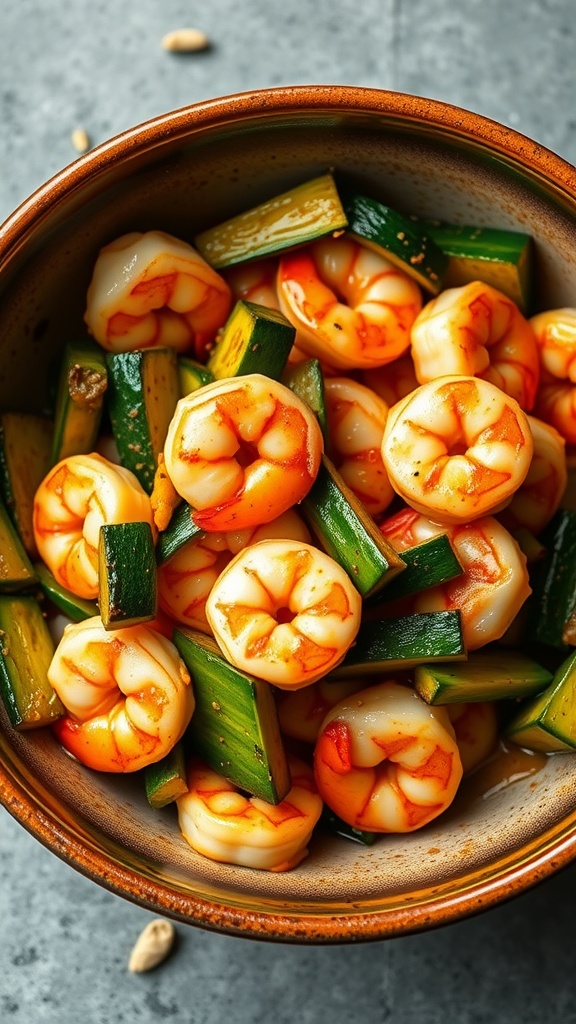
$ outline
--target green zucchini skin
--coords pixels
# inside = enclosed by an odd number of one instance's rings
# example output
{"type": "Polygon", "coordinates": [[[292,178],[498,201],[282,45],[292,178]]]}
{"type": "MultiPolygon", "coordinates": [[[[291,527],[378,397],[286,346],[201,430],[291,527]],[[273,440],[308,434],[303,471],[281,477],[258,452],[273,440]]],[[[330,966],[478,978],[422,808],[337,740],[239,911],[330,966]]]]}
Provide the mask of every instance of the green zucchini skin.
{"type": "Polygon", "coordinates": [[[304,401],[315,414],[318,420],[324,438],[325,448],[329,443],[329,436],[324,385],[324,379],[319,359],[311,358],[287,366],[282,375],[281,382],[291,389],[298,397],[304,401]]]}
{"type": "Polygon", "coordinates": [[[52,465],[72,455],[91,453],[94,448],[100,426],[108,380],[105,353],[95,342],[86,340],[67,344],[65,349],[61,368],[56,400],[56,406],[51,458],[52,465]]]}
{"type": "Polygon", "coordinates": [[[157,581],[154,542],[149,522],[132,522],[117,524],[107,524],[100,527],[98,552],[99,578],[99,592],[98,603],[104,628],[108,630],[150,621],[157,615],[157,581]]]}
{"type": "Polygon", "coordinates": [[[221,332],[217,343],[210,353],[207,364],[208,369],[216,380],[241,375],[259,373],[276,380],[281,376],[294,342],[296,330],[281,312],[249,301],[238,300],[221,332]]]}
{"type": "Polygon", "coordinates": [[[528,633],[533,643],[545,645],[567,653],[569,646],[565,637],[565,630],[576,610],[576,512],[566,509],[560,509],[538,538],[546,551],[545,557],[533,564],[530,575],[533,592],[529,600],[528,633]]]}
{"type": "Polygon", "coordinates": [[[33,596],[0,596],[0,693],[11,724],[16,730],[25,730],[49,725],[65,713],[63,705],[48,680],[47,672],[54,653],[54,644],[38,603],[33,596]]]}
{"type": "Polygon", "coordinates": [[[172,803],[187,791],[187,784],[184,745],[179,741],[172,750],[160,761],[147,766],[144,770],[144,780],[146,796],[149,804],[156,809],[160,809],[172,803]]]}
{"type": "Polygon", "coordinates": [[[464,702],[489,701],[504,699],[524,698],[542,691],[552,680],[554,674],[533,660],[517,652],[497,650],[481,651],[471,652],[467,660],[463,665],[441,664],[432,665],[426,664],[418,665],[414,671],[414,685],[417,692],[428,704],[437,705],[464,702]]]}
{"type": "Polygon", "coordinates": [[[36,582],[36,575],[31,561],[4,504],[0,500],[0,594],[17,592],[26,588],[36,582]]]}
{"type": "Polygon", "coordinates": [[[184,501],[174,512],[167,528],[159,534],[156,546],[156,559],[158,564],[165,562],[182,546],[192,540],[199,540],[205,536],[205,532],[198,527],[192,518],[194,509],[184,501]]]}
{"type": "Polygon", "coordinates": [[[405,564],[380,531],[361,503],[346,484],[329,459],[324,455],[314,484],[299,506],[302,514],[321,547],[337,562],[343,567],[361,595],[366,598],[388,583],[405,568],[405,564]]]}
{"type": "Polygon", "coordinates": [[[24,413],[7,413],[0,414],[0,494],[27,553],[31,559],[37,558],[38,554],[33,527],[33,507],[36,490],[51,467],[51,452],[53,424],[47,417],[24,413]]]}
{"type": "Polygon", "coordinates": [[[60,584],[55,578],[43,562],[35,562],[33,566],[39,585],[44,595],[64,614],[73,622],[80,622],[99,614],[97,603],[79,597],[60,584]]]}
{"type": "Polygon", "coordinates": [[[407,568],[372,598],[371,605],[377,605],[404,598],[453,579],[462,574],[463,569],[446,534],[441,534],[413,547],[402,551],[399,555],[407,568]]]}
{"type": "Polygon", "coordinates": [[[576,751],[576,650],[558,668],[547,688],[530,700],[523,702],[518,712],[508,723],[505,730],[505,737],[527,749],[546,753],[576,751]]]}
{"type": "Polygon", "coordinates": [[[350,678],[360,675],[375,675],[410,669],[419,664],[435,661],[466,661],[467,653],[463,639],[460,611],[442,611],[420,613],[366,623],[361,626],[354,645],[350,648],[341,664],[329,674],[333,679],[350,678]]]}
{"type": "Polygon", "coordinates": [[[335,814],[325,805],[320,820],[321,824],[330,832],[347,839],[352,840],[365,846],[373,846],[380,834],[361,830],[345,822],[335,814]]]}
{"type": "Polygon", "coordinates": [[[207,384],[212,383],[214,379],[213,375],[206,366],[188,357],[183,356],[179,356],[177,360],[180,390],[180,396],[183,397],[197,390],[207,384]]]}
{"type": "Polygon", "coordinates": [[[173,640],[192,677],[196,706],[185,740],[190,749],[212,768],[244,790],[272,804],[280,803],[291,789],[290,773],[280,734],[273,688],[267,683],[238,670],[226,661],[212,638],[191,629],[180,628],[175,630],[173,640]]]}

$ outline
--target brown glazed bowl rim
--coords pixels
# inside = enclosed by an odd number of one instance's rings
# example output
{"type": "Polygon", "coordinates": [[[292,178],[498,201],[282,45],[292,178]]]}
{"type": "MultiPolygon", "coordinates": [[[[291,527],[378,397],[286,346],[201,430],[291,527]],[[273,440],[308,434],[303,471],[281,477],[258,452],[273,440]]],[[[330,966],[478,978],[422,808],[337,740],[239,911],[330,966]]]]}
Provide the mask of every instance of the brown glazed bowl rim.
{"type": "MultiPolygon", "coordinates": [[[[177,890],[159,880],[141,875],[52,814],[24,778],[14,776],[0,763],[0,802],[33,836],[64,861],[109,890],[140,905],[179,920],[237,936],[292,942],[328,943],[387,938],[449,923],[518,895],[576,858],[576,810],[518,851],[446,884],[431,887],[413,901],[402,897],[329,907],[329,912],[306,914],[279,901],[208,898],[177,890]]],[[[0,228],[0,269],[25,243],[30,232],[66,198],[122,160],[132,158],[189,135],[239,120],[314,114],[333,116],[352,114],[381,118],[385,124],[417,125],[425,131],[440,132],[449,140],[466,140],[544,184],[560,203],[569,203],[576,211],[576,168],[527,137],[488,118],[444,102],[396,92],[359,87],[322,85],[273,88],[231,95],[190,105],[151,119],[112,138],[61,170],[25,200],[0,228]]]]}

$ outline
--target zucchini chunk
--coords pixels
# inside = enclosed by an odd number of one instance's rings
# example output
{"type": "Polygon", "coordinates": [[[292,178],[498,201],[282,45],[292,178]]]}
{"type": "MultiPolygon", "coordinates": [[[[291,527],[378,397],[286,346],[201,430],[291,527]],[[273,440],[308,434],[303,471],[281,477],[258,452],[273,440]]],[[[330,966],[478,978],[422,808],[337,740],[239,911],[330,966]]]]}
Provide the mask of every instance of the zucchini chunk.
{"type": "Polygon", "coordinates": [[[188,503],[182,502],[175,510],[166,529],[159,534],[156,547],[156,559],[158,564],[165,562],[183,545],[194,539],[199,540],[205,536],[205,532],[198,527],[192,518],[194,510],[188,503]]]}
{"type": "Polygon", "coordinates": [[[323,455],[319,472],[311,489],[301,503],[300,509],[310,529],[323,549],[343,567],[362,596],[367,598],[405,569],[405,563],[385,538],[361,503],[345,483],[329,459],[323,455]]]}
{"type": "Polygon", "coordinates": [[[59,718],[65,713],[64,707],[48,680],[47,674],[54,652],[54,644],[38,603],[33,596],[0,596],[0,693],[12,726],[20,731],[45,726],[59,718]]]}
{"type": "Polygon", "coordinates": [[[182,356],[178,356],[177,360],[180,390],[180,397],[184,397],[205,385],[211,383],[214,379],[213,375],[206,366],[188,357],[182,356]]]}
{"type": "Polygon", "coordinates": [[[530,576],[533,593],[529,600],[528,634],[534,641],[566,652],[570,643],[570,638],[573,634],[571,624],[576,613],[576,512],[566,509],[560,509],[538,537],[546,552],[545,557],[532,564],[530,576]]]}
{"type": "Polygon", "coordinates": [[[281,312],[255,303],[239,300],[235,305],[208,359],[207,367],[217,381],[223,378],[255,373],[261,373],[278,381],[285,366],[295,338],[296,330],[281,312]]]}
{"type": "Polygon", "coordinates": [[[435,705],[463,702],[473,702],[526,697],[542,691],[552,680],[553,674],[533,660],[516,651],[473,651],[464,665],[422,664],[415,668],[414,681],[415,689],[428,704],[435,705]]]}
{"type": "Polygon", "coordinates": [[[3,503],[0,501],[0,593],[10,593],[24,589],[36,581],[34,569],[11,519],[3,503]]]}
{"type": "Polygon", "coordinates": [[[98,601],[103,626],[108,630],[150,621],[157,615],[157,581],[154,542],[149,522],[132,522],[118,524],[107,524],[100,527],[98,551],[99,596],[98,601]]]}
{"type": "Polygon", "coordinates": [[[216,771],[244,790],[272,804],[280,803],[291,788],[290,774],[281,738],[273,690],[269,684],[237,669],[226,661],[214,639],[187,627],[175,630],[173,640],[193,679],[196,708],[186,735],[192,751],[216,771]]]}
{"type": "Polygon", "coordinates": [[[96,343],[88,340],[70,343],[65,348],[58,385],[51,457],[52,465],[69,456],[92,452],[97,438],[103,410],[104,397],[107,387],[107,374],[105,353],[96,343]]]}
{"type": "Polygon", "coordinates": [[[36,490],[51,467],[52,421],[46,417],[22,413],[3,413],[0,417],[0,493],[25,549],[30,558],[36,558],[38,554],[33,532],[33,507],[36,490]]]}
{"type": "Polygon", "coordinates": [[[134,473],[145,491],[150,494],[153,488],[158,455],[163,449],[167,431],[180,395],[180,384],[177,355],[174,350],[167,348],[152,348],[121,353],[114,353],[106,356],[109,377],[108,392],[108,401],[112,430],[122,464],[134,473]]]}
{"type": "Polygon", "coordinates": [[[325,446],[328,446],[329,438],[323,374],[320,362],[315,358],[310,358],[287,366],[281,377],[281,382],[302,399],[316,415],[324,438],[325,446]]]}
{"type": "Polygon", "coordinates": [[[187,791],[187,784],[184,747],[182,742],[178,742],[172,750],[161,760],[146,767],[144,771],[144,779],[146,795],[149,805],[156,809],[160,809],[173,802],[187,791]]]}
{"type": "Polygon", "coordinates": [[[400,555],[406,566],[405,570],[374,596],[370,604],[375,605],[409,596],[451,580],[462,574],[463,569],[446,534],[441,534],[411,548],[403,550],[400,555]]]}
{"type": "Polygon", "coordinates": [[[348,222],[347,233],[367,247],[375,250],[403,270],[428,292],[436,296],[443,285],[444,276],[449,262],[448,257],[429,235],[426,229],[419,223],[369,197],[355,194],[344,200],[344,207],[348,222]]]}
{"type": "Polygon", "coordinates": [[[40,588],[46,597],[65,615],[73,622],[80,622],[99,614],[97,602],[87,600],[79,597],[58,582],[43,562],[35,562],[33,566],[40,588]]]}
{"type": "Polygon", "coordinates": [[[419,613],[367,623],[360,627],[355,643],[348,651],[342,663],[330,673],[331,678],[338,679],[355,677],[362,674],[371,675],[410,669],[419,664],[434,661],[465,661],[467,656],[462,633],[460,611],[442,611],[419,613]]]}
{"type": "Polygon", "coordinates": [[[378,838],[379,834],[362,830],[345,822],[325,805],[319,822],[330,832],[350,840],[352,840],[366,846],[372,846],[378,838]]]}
{"type": "Polygon", "coordinates": [[[344,229],[348,223],[332,174],[325,174],[300,185],[199,234],[194,241],[194,245],[211,266],[218,269],[280,252],[344,229]]]}
{"type": "Polygon", "coordinates": [[[524,703],[516,715],[508,724],[505,731],[506,737],[526,749],[548,753],[563,751],[572,751],[576,749],[576,650],[559,667],[548,687],[536,697],[524,703]]]}

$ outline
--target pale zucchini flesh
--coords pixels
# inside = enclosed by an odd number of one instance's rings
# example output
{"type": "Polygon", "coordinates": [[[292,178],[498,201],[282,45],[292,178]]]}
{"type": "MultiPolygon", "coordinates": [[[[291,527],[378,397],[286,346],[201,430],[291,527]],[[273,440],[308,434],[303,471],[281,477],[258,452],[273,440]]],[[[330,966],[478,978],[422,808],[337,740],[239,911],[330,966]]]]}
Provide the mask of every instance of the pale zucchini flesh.
{"type": "Polygon", "coordinates": [[[427,703],[435,705],[463,702],[490,701],[504,699],[524,698],[544,690],[552,678],[552,673],[531,658],[517,652],[497,650],[481,651],[471,652],[465,664],[423,664],[416,667],[414,673],[414,688],[427,703]]]}
{"type": "Polygon", "coordinates": [[[546,689],[530,700],[523,702],[518,712],[508,724],[505,731],[506,736],[515,743],[527,749],[547,753],[576,750],[576,650],[560,666],[546,689]]]}
{"type": "Polygon", "coordinates": [[[48,669],[54,653],[54,644],[39,605],[35,598],[30,596],[15,595],[0,597],[0,693],[12,726],[20,731],[48,725],[63,715],[66,711],[48,679],[48,669]]]}
{"type": "Polygon", "coordinates": [[[215,379],[258,373],[277,380],[284,369],[295,338],[296,330],[280,311],[240,299],[235,305],[208,359],[207,367],[215,379]]]}

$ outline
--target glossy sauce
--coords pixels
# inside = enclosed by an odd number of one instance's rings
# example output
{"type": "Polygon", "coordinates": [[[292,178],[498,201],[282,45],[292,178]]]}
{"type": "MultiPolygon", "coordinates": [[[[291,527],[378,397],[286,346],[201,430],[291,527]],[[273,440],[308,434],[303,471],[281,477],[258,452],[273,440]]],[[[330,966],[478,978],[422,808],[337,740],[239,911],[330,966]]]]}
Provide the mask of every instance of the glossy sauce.
{"type": "MultiPolygon", "coordinates": [[[[546,765],[549,755],[538,752],[529,751],[513,744],[508,745],[501,739],[493,753],[479,766],[463,779],[457,799],[467,802],[486,799],[528,776],[535,775],[546,765]]],[[[537,785],[536,780],[533,785],[537,785]]]]}

